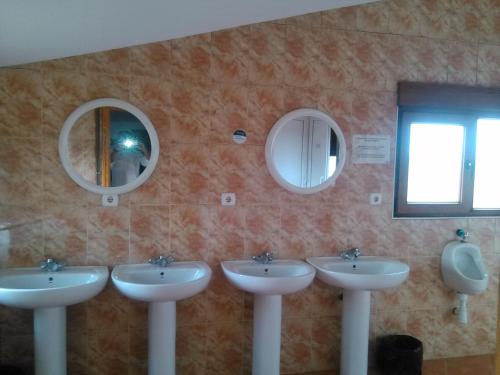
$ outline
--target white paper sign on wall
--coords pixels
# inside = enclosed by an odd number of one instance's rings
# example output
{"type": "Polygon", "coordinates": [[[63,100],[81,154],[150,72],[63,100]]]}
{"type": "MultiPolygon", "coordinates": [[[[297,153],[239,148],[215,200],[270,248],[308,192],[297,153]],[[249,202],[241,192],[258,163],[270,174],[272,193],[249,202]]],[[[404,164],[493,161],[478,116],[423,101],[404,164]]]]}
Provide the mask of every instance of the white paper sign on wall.
{"type": "Polygon", "coordinates": [[[385,164],[389,162],[390,158],[390,135],[353,135],[352,142],[352,162],[355,164],[385,164]]]}

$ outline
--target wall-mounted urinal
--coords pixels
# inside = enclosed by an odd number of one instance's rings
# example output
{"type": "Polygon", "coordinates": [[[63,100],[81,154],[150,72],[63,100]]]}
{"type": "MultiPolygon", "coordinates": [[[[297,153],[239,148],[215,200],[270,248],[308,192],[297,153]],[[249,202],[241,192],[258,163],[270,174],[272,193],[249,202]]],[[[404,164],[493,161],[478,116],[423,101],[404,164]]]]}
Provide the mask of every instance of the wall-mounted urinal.
{"type": "Polygon", "coordinates": [[[477,245],[465,242],[469,234],[459,228],[456,233],[462,240],[449,242],[444,249],[441,260],[441,269],[444,281],[446,285],[457,292],[459,300],[459,306],[454,311],[458,316],[459,322],[466,325],[468,321],[467,314],[467,297],[471,294],[479,294],[485,291],[488,285],[488,272],[482,258],[480,249],[477,245]]]}

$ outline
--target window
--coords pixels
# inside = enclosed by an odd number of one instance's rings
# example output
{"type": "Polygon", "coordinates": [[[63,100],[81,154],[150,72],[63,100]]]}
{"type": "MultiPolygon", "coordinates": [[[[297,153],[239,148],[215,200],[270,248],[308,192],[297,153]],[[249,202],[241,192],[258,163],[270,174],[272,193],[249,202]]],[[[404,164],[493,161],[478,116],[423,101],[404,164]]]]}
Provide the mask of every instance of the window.
{"type": "Polygon", "coordinates": [[[500,216],[500,89],[492,89],[434,84],[400,83],[398,95],[398,129],[394,217],[500,216]]]}

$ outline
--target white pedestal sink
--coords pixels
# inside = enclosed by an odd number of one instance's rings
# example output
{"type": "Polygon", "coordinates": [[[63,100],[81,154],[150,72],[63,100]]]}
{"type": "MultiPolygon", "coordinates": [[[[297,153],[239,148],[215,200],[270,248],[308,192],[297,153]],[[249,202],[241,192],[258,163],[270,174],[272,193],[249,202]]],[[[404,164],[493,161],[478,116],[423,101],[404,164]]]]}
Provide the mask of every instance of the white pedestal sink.
{"type": "Polygon", "coordinates": [[[56,272],[49,272],[34,268],[16,268],[0,270],[0,304],[19,308],[34,309],[34,335],[35,375],[66,375],[66,306],[82,302],[95,296],[104,288],[109,274],[107,267],[81,266],[83,267],[68,267],[56,272]]]}
{"type": "Polygon", "coordinates": [[[370,291],[396,287],[407,279],[409,272],[409,266],[399,261],[387,258],[363,256],[353,260],[344,260],[339,257],[311,257],[306,260],[317,269],[318,278],[326,283],[343,289],[342,328],[341,359],[341,375],[366,375],[368,364],[369,323],[370,313],[370,291]]]}
{"type": "Polygon", "coordinates": [[[203,291],[207,286],[212,274],[210,267],[203,261],[190,261],[188,262],[174,262],[165,267],[147,264],[140,264],[120,265],[115,267],[112,272],[112,281],[120,292],[131,299],[149,302],[148,333],[148,375],[175,375],[176,305],[176,301],[188,298],[203,291]]]}
{"type": "Polygon", "coordinates": [[[233,285],[240,289],[254,294],[253,339],[252,375],[279,375],[280,366],[282,295],[296,292],[305,288],[312,282],[315,274],[315,269],[303,261],[287,260],[274,260],[268,264],[257,263],[252,260],[242,260],[238,261],[223,261],[221,264],[224,274],[233,285]]]}

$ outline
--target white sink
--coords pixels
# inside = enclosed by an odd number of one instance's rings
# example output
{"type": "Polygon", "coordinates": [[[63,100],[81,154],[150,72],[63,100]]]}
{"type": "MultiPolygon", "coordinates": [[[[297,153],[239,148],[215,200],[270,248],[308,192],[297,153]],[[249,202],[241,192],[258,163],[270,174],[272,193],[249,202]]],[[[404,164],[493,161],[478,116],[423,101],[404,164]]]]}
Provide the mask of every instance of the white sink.
{"type": "Polygon", "coordinates": [[[341,375],[366,375],[368,364],[369,321],[370,315],[370,291],[396,287],[404,282],[408,277],[410,268],[407,264],[390,258],[380,257],[361,256],[352,260],[345,260],[339,257],[311,257],[306,260],[317,269],[319,279],[330,285],[343,288],[341,364],[341,375]]]}
{"type": "Polygon", "coordinates": [[[8,306],[21,308],[32,309],[44,307],[54,307],[70,305],[82,302],[91,298],[98,294],[104,287],[108,278],[109,273],[107,267],[67,267],[60,271],[54,272],[43,271],[38,268],[18,268],[4,269],[0,270],[0,303],[8,306]]]}
{"type": "Polygon", "coordinates": [[[34,309],[34,335],[35,375],[66,375],[66,306],[86,301],[99,293],[105,287],[109,274],[107,267],[80,266],[82,267],[67,267],[56,272],[49,272],[36,268],[13,268],[0,270],[0,303],[8,306],[21,308],[34,309]]]}
{"type": "Polygon", "coordinates": [[[346,289],[359,290],[377,290],[391,288],[398,286],[408,278],[409,270],[409,266],[399,261],[388,258],[366,256],[362,256],[354,260],[344,260],[339,257],[312,257],[307,259],[307,262],[314,266],[317,270],[317,275],[319,279],[330,285],[346,289]]]}
{"type": "Polygon", "coordinates": [[[165,267],[149,264],[141,264],[119,265],[112,270],[112,282],[121,293],[134,300],[149,302],[148,333],[148,375],[175,375],[175,348],[176,326],[176,301],[191,297],[205,289],[210,281],[212,272],[209,266],[204,261],[187,261],[185,262],[174,262],[165,267]]]}
{"type": "Polygon", "coordinates": [[[119,291],[129,298],[141,301],[150,302],[158,302],[175,301],[187,298],[199,293],[206,288],[211,277],[212,271],[205,262],[197,261],[192,262],[176,262],[172,263],[166,267],[160,267],[147,264],[140,264],[120,265],[115,267],[112,272],[112,281],[119,291]]]}
{"type": "Polygon", "coordinates": [[[282,306],[282,295],[297,292],[309,286],[315,277],[315,269],[304,261],[290,260],[274,260],[266,264],[258,263],[253,260],[236,260],[234,261],[222,261],[221,266],[225,275],[231,284],[244,291],[254,293],[252,375],[279,375],[280,371],[281,324],[282,306]]]}
{"type": "Polygon", "coordinates": [[[237,260],[235,261],[223,261],[221,264],[224,274],[233,285],[242,290],[255,294],[282,295],[294,293],[307,287],[313,280],[315,273],[315,269],[303,261],[289,260],[275,260],[268,264],[261,264],[251,260],[237,260]]]}

